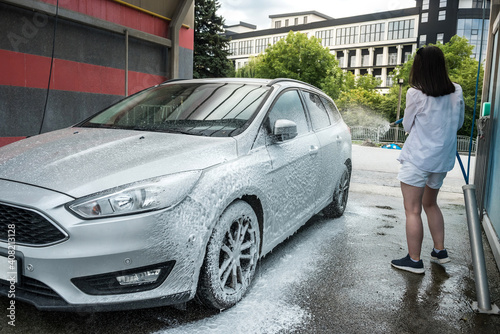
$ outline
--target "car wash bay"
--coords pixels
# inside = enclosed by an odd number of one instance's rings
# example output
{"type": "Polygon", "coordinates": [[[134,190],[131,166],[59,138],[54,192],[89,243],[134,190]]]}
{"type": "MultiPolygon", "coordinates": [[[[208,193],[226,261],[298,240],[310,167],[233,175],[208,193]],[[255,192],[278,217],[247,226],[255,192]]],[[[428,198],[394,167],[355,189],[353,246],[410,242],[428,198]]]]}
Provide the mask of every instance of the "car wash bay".
{"type": "MultiPolygon", "coordinates": [[[[193,303],[188,304],[185,311],[167,307],[124,312],[102,313],[70,313],[40,312],[31,306],[17,303],[15,331],[8,331],[6,319],[0,325],[6,332],[22,332],[34,328],[40,333],[244,333],[438,333],[499,333],[500,317],[478,314],[472,310],[471,304],[476,298],[462,188],[463,180],[460,170],[455,169],[448,175],[439,197],[446,222],[446,242],[452,262],[442,266],[430,262],[431,239],[427,229],[423,246],[423,258],[426,271],[425,275],[416,275],[392,269],[389,262],[406,251],[404,232],[404,215],[398,182],[395,178],[398,151],[359,146],[353,146],[354,168],[349,202],[344,217],[332,220],[317,216],[263,260],[261,261],[252,290],[237,306],[219,313],[208,311],[193,303]]],[[[500,276],[488,244],[484,242],[487,268],[492,302],[498,303],[500,299],[500,276]]],[[[0,306],[5,309],[9,300],[1,297],[0,306]]]]}

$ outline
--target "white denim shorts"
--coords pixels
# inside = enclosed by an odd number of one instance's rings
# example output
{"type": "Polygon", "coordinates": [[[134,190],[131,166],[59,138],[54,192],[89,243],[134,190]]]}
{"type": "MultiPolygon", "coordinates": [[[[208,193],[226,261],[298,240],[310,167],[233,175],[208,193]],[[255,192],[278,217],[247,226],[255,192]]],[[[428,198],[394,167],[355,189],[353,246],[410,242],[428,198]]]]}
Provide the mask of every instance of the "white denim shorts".
{"type": "Polygon", "coordinates": [[[446,172],[439,173],[427,172],[421,170],[413,164],[407,161],[404,161],[401,166],[398,175],[398,180],[406,184],[413,186],[422,188],[426,185],[433,189],[440,189],[447,174],[446,172]]]}

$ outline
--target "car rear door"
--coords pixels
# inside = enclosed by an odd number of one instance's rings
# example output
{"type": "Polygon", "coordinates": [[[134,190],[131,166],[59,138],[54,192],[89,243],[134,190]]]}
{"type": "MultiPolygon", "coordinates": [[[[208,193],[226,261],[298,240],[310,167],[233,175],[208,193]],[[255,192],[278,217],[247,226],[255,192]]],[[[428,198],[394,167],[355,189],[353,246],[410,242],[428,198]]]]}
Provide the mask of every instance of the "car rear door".
{"type": "Polygon", "coordinates": [[[331,199],[335,187],[340,177],[340,173],[343,169],[341,168],[344,162],[340,151],[342,142],[341,128],[335,125],[339,121],[333,119],[332,115],[330,115],[325,104],[326,99],[320,97],[320,95],[310,91],[302,90],[304,101],[310,116],[313,129],[320,143],[320,148],[318,156],[319,168],[319,178],[322,180],[316,184],[316,199],[319,206],[323,205],[331,199]]]}

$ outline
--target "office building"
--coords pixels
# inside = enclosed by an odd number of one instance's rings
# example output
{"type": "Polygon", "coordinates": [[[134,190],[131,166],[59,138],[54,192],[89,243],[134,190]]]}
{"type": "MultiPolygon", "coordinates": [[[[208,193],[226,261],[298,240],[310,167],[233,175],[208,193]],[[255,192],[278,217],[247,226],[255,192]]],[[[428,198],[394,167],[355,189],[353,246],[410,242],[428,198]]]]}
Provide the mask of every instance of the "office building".
{"type": "MultiPolygon", "coordinates": [[[[245,22],[235,25],[226,27],[226,35],[231,38],[230,47],[231,54],[228,58],[232,60],[237,70],[247,64],[250,58],[264,52],[266,48],[283,38],[291,31],[300,32],[320,38],[323,46],[328,47],[338,60],[341,68],[357,75],[371,74],[381,80],[381,89],[385,90],[393,84],[392,73],[396,67],[407,61],[417,48],[430,43],[447,43],[453,35],[466,36],[475,47],[473,56],[479,59],[479,48],[481,41],[482,11],[483,1],[469,0],[416,0],[415,7],[343,18],[334,18],[316,11],[301,12],[275,15],[270,15],[271,29],[258,30],[256,26],[245,22]]],[[[483,41],[483,51],[486,47],[489,12],[489,1],[486,1],[483,41]]]]}

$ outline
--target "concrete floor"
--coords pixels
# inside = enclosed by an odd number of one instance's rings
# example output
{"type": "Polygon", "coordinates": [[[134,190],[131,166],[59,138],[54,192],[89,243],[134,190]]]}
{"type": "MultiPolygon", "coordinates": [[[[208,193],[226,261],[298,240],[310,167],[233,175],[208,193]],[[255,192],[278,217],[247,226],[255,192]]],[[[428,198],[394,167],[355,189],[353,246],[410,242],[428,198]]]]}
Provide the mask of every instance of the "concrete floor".
{"type": "MultiPolygon", "coordinates": [[[[445,218],[446,232],[446,245],[452,262],[442,265],[429,262],[432,243],[429,231],[425,228],[422,259],[426,270],[425,275],[416,275],[391,268],[389,260],[406,256],[405,221],[399,184],[395,177],[400,163],[396,161],[399,151],[359,146],[353,146],[353,171],[351,191],[348,208],[345,215],[343,232],[325,248],[325,258],[315,273],[311,274],[312,281],[302,283],[296,298],[311,301],[307,305],[314,316],[310,326],[299,331],[305,333],[500,333],[500,315],[475,314],[469,305],[476,300],[475,287],[463,194],[461,187],[464,183],[458,164],[446,179],[439,197],[439,201],[445,218]]],[[[500,304],[500,275],[488,245],[483,237],[492,303],[500,304]]]]}
{"type": "MultiPolygon", "coordinates": [[[[336,219],[326,219],[319,215],[313,218],[301,229],[262,260],[251,289],[240,304],[222,312],[209,311],[191,302],[184,311],[168,307],[124,312],[85,314],[41,312],[29,305],[18,304],[15,329],[7,325],[7,319],[0,321],[0,333],[210,333],[224,334],[245,333],[453,333],[500,333],[500,316],[477,314],[471,309],[471,303],[476,300],[476,294],[462,189],[463,181],[460,170],[453,170],[446,179],[440,195],[440,203],[445,217],[446,231],[446,244],[452,262],[442,266],[430,262],[431,238],[426,228],[422,255],[426,275],[417,275],[393,269],[390,265],[391,259],[406,256],[405,224],[402,200],[396,175],[398,168],[398,151],[358,146],[353,146],[353,173],[348,205],[343,217],[336,219]]],[[[487,243],[483,241],[486,255],[491,301],[500,306],[500,274],[487,243]]],[[[8,299],[0,298],[0,308],[7,310],[8,299]]]]}

